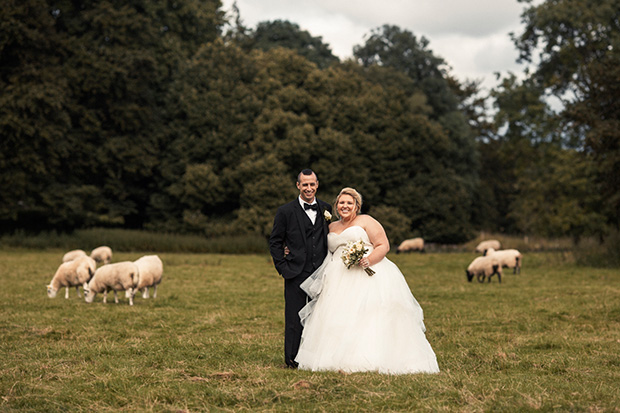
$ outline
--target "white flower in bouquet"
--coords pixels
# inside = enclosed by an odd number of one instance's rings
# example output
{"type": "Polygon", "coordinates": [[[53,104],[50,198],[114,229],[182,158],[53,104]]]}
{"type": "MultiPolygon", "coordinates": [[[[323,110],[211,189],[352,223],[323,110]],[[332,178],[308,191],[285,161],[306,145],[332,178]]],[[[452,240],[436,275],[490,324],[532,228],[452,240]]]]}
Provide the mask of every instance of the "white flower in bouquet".
{"type": "MultiPolygon", "coordinates": [[[[368,251],[363,240],[357,241],[351,241],[347,243],[341,257],[347,269],[350,269],[353,265],[357,265],[364,256],[364,254],[368,251]]],[[[369,276],[375,275],[375,271],[368,267],[364,269],[369,276]]]]}

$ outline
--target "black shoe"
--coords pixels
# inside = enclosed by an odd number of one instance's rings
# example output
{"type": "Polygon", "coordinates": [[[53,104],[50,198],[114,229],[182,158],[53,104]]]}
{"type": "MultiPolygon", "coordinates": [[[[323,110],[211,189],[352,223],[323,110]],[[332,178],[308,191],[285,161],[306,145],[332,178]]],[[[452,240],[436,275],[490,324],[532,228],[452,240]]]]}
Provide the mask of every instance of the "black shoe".
{"type": "Polygon", "coordinates": [[[296,369],[298,368],[298,363],[293,360],[288,360],[286,364],[287,364],[287,368],[296,369]]]}

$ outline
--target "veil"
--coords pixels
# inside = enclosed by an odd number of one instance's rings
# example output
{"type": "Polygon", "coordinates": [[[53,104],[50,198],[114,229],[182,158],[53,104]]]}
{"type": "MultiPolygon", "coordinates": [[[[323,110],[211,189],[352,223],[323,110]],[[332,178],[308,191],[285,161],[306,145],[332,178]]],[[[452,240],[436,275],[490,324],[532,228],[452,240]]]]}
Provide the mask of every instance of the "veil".
{"type": "Polygon", "coordinates": [[[317,300],[323,288],[326,271],[325,271],[328,264],[332,259],[333,253],[329,251],[328,252],[321,266],[310,275],[299,287],[309,296],[310,300],[299,312],[302,327],[304,326],[307,318],[309,317],[313,310],[317,300]]]}

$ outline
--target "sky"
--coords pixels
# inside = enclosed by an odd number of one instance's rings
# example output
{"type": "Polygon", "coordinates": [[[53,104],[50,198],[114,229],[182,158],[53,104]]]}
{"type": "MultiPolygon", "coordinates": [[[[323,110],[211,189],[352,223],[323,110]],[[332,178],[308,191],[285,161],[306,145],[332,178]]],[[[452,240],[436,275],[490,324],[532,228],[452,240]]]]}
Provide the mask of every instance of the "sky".
{"type": "MultiPolygon", "coordinates": [[[[450,73],[460,80],[480,80],[485,90],[497,84],[494,72],[505,74],[511,71],[519,75],[525,67],[515,62],[519,54],[509,36],[510,31],[520,35],[523,29],[520,17],[525,6],[515,0],[347,0],[236,0],[244,26],[254,28],[260,22],[281,19],[295,23],[315,37],[321,37],[323,42],[329,45],[333,53],[342,60],[351,57],[353,46],[365,44],[365,37],[373,30],[386,24],[395,25],[414,34],[417,38],[424,37],[429,41],[428,48],[437,56],[445,60],[451,68],[450,73]]],[[[230,11],[234,0],[222,0],[224,11],[230,11]]]]}

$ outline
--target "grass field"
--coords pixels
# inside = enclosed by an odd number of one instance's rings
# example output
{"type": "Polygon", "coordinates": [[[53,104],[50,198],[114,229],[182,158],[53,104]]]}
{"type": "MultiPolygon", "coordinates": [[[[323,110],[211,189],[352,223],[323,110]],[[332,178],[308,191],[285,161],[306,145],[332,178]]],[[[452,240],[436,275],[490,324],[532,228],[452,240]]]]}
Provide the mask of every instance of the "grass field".
{"type": "MultiPolygon", "coordinates": [[[[122,295],[120,304],[103,304],[100,294],[88,305],[72,290],[67,301],[62,290],[56,299],[48,299],[45,290],[62,256],[62,250],[39,251],[3,248],[0,253],[0,411],[373,411],[620,411],[620,270],[577,267],[567,256],[559,253],[526,253],[521,276],[506,272],[501,285],[495,277],[490,284],[466,283],[464,269],[475,255],[467,253],[435,253],[388,256],[401,267],[413,292],[425,311],[426,334],[438,357],[441,374],[389,376],[372,373],[316,373],[283,369],[283,282],[275,272],[268,255],[160,254],[166,268],[157,299],[137,298],[133,308],[122,295]]],[[[114,261],[138,259],[140,253],[115,253],[114,261]]]]}

